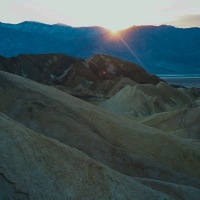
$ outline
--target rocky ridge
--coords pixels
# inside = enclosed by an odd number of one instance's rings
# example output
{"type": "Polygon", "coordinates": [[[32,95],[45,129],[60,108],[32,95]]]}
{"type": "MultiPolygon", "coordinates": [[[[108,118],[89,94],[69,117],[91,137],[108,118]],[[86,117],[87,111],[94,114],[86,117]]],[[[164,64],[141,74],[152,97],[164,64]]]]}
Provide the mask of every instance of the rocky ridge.
{"type": "Polygon", "coordinates": [[[119,59],[110,56],[104,55],[96,55],[87,59],[83,60],[61,54],[43,54],[39,55],[21,55],[16,57],[8,58],[0,57],[0,69],[5,71],[19,75],[36,81],[42,83],[50,85],[55,85],[57,88],[79,97],[110,97],[121,89],[127,84],[134,85],[140,83],[145,83],[156,84],[161,81],[159,78],[150,74],[139,66],[133,63],[123,61],[119,59]]]}

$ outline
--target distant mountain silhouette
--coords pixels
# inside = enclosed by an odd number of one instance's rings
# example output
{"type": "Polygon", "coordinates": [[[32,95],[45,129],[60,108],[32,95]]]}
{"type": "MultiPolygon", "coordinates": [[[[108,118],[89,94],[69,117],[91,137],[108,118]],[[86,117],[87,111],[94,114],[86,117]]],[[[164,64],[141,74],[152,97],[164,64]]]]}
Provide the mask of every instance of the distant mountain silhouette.
{"type": "Polygon", "coordinates": [[[113,35],[106,29],[99,27],[84,27],[76,28],[59,24],[51,25],[34,22],[24,22],[19,24],[10,24],[0,23],[0,55],[8,57],[24,54],[59,53],[67,54],[81,58],[86,58],[98,54],[105,54],[117,57],[129,61],[135,62],[153,74],[182,74],[184,75],[193,74],[200,75],[200,28],[190,28],[184,29],[171,26],[161,25],[163,26],[134,26],[128,29],[120,31],[118,35],[113,35]]]}

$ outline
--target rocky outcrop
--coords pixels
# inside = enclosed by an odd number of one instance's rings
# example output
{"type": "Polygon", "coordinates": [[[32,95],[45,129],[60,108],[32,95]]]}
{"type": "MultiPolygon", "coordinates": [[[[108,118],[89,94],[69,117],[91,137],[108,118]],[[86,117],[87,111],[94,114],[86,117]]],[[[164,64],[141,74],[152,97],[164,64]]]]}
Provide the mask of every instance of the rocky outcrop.
{"type": "Polygon", "coordinates": [[[133,63],[123,61],[119,59],[110,56],[102,55],[97,55],[87,59],[83,62],[77,62],[70,71],[67,75],[64,81],[64,85],[75,93],[79,92],[79,93],[83,91],[83,88],[87,89],[87,91],[92,91],[92,93],[98,96],[108,96],[113,94],[113,89],[115,86],[115,93],[119,91],[122,87],[122,79],[125,78],[135,83],[143,83],[156,84],[162,81],[157,77],[152,75],[145,71],[144,69],[133,63]],[[117,91],[116,85],[119,85],[119,89],[117,91]],[[82,88],[82,90],[79,89],[82,88]]]}
{"type": "Polygon", "coordinates": [[[41,83],[48,84],[52,84],[56,82],[56,78],[57,78],[63,75],[67,69],[68,69],[75,63],[80,60],[80,59],[62,54],[40,54],[36,55],[30,54],[26,54],[28,55],[21,55],[14,57],[8,58],[0,57],[0,69],[4,71],[22,76],[36,81],[41,83]]]}
{"type": "Polygon", "coordinates": [[[91,81],[100,80],[111,80],[116,78],[117,77],[121,76],[129,78],[134,81],[138,83],[147,83],[156,84],[160,82],[161,80],[157,77],[150,74],[142,68],[134,63],[124,61],[117,58],[105,55],[100,54],[91,57],[80,63],[80,62],[75,65],[73,70],[72,71],[72,75],[75,72],[77,76],[83,76],[87,78],[87,79],[91,81]]]}
{"type": "Polygon", "coordinates": [[[126,86],[116,94],[109,99],[102,103],[100,106],[112,112],[117,113],[123,115],[135,117],[142,116],[148,116],[157,113],[175,110],[191,104],[192,102],[196,100],[198,95],[193,94],[193,89],[174,88],[163,82],[161,82],[155,86],[150,84],[142,84],[134,86],[126,86]]]}

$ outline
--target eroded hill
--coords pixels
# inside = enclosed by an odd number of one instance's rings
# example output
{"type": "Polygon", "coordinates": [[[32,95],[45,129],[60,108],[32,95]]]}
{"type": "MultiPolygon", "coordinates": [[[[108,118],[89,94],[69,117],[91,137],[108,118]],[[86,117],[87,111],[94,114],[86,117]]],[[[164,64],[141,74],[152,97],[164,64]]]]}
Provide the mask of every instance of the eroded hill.
{"type": "Polygon", "coordinates": [[[192,142],[183,140],[159,130],[146,125],[141,124],[136,121],[117,115],[111,113],[88,103],[78,99],[49,86],[43,85],[18,76],[9,74],[1,71],[0,76],[1,83],[0,85],[1,93],[5,94],[1,98],[0,110],[5,114],[37,132],[56,139],[66,144],[82,151],[94,159],[105,164],[110,167],[126,175],[135,176],[139,173],[141,177],[149,177],[163,180],[167,179],[173,181],[176,173],[176,180],[183,179],[183,182],[187,182],[187,178],[180,174],[178,172],[199,178],[200,174],[199,167],[199,146],[194,146],[192,142]],[[141,166],[149,168],[146,173],[141,166]],[[153,173],[154,169],[160,172],[158,174],[153,173]],[[166,172],[169,175],[165,176],[166,172]]]}

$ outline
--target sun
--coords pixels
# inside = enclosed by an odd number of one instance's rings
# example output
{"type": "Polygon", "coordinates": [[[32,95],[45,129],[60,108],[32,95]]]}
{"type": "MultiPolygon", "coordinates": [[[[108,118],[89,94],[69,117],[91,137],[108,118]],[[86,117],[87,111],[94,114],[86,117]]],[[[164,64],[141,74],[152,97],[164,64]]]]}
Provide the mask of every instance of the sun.
{"type": "Polygon", "coordinates": [[[113,28],[109,28],[109,29],[113,36],[114,35],[118,35],[119,31],[119,29],[113,28]]]}
{"type": "Polygon", "coordinates": [[[113,35],[117,35],[118,34],[118,30],[110,30],[113,35]]]}
{"type": "Polygon", "coordinates": [[[106,26],[101,26],[103,27],[109,31],[111,35],[115,36],[116,34],[116,36],[124,29],[122,27],[116,24],[113,24],[109,26],[108,25],[106,26]]]}

